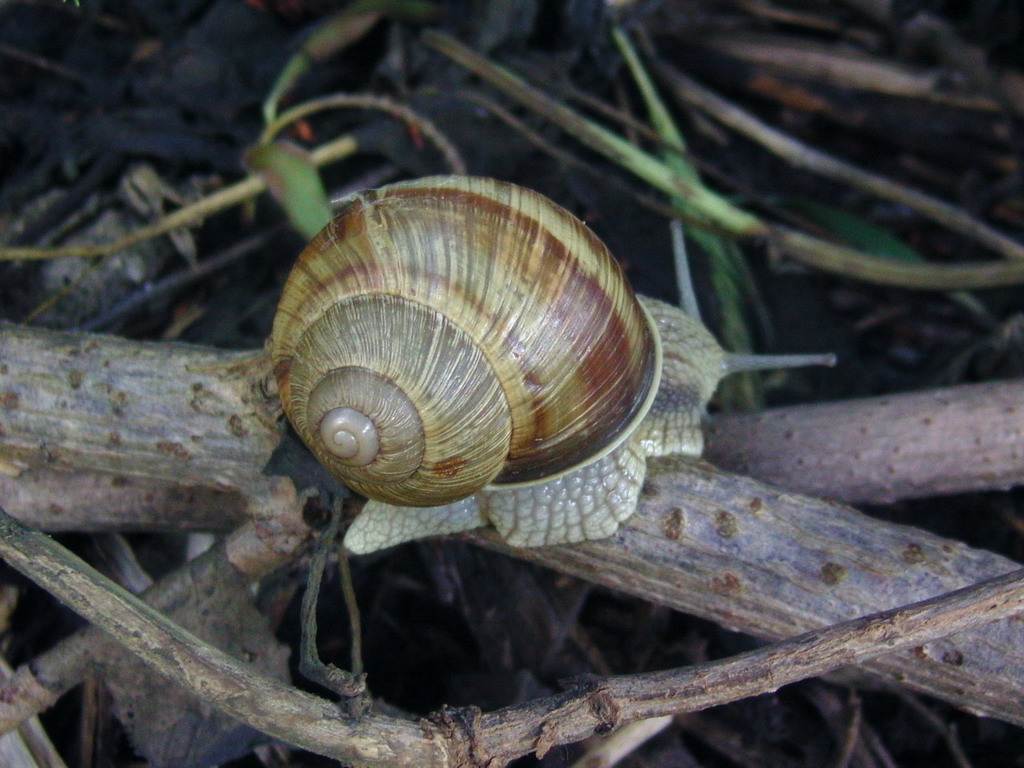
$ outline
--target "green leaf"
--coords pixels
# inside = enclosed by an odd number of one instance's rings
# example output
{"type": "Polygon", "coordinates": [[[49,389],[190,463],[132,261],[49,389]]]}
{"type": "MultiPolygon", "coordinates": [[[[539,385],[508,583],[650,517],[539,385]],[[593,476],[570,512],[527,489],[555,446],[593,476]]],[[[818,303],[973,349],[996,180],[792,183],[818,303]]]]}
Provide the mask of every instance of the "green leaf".
{"type": "Polygon", "coordinates": [[[923,263],[924,259],[916,250],[894,235],[857,214],[829,205],[807,200],[787,201],[786,207],[801,212],[844,242],[874,255],[908,262],[923,263]]]}
{"type": "Polygon", "coordinates": [[[285,209],[293,226],[307,238],[311,238],[330,221],[331,211],[326,192],[318,170],[305,150],[289,142],[276,142],[251,149],[245,154],[246,167],[262,176],[272,194],[285,209]]]}
{"type": "MultiPolygon", "coordinates": [[[[765,318],[767,313],[741,250],[734,240],[709,229],[689,227],[686,235],[708,256],[715,296],[720,309],[721,324],[718,330],[725,347],[733,351],[749,351],[752,347],[751,332],[746,323],[744,307],[750,306],[758,316],[765,318]]],[[[685,139],[628,36],[621,27],[613,27],[612,36],[643,98],[653,127],[667,146],[660,149],[659,154],[663,163],[678,178],[702,187],[699,171],[687,156],[685,139]]],[[[719,400],[726,410],[749,409],[761,404],[760,379],[748,373],[724,379],[719,389],[719,400]]],[[[684,217],[700,220],[708,219],[681,195],[674,194],[669,196],[673,206],[684,217]]]]}

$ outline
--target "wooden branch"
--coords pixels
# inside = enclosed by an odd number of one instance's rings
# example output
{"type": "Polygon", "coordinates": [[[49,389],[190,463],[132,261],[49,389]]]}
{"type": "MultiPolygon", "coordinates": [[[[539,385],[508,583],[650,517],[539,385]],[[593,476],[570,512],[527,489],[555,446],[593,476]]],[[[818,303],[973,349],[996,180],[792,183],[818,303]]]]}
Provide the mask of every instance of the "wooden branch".
{"type": "Polygon", "coordinates": [[[256,673],[226,653],[205,643],[103,576],[48,537],[23,527],[0,510],[0,554],[10,563],[102,629],[167,678],[262,731],[294,745],[363,765],[396,766],[444,765],[442,744],[432,744],[417,722],[370,714],[361,722],[354,722],[331,702],[256,673]],[[415,753],[405,747],[414,742],[419,746],[415,753]]]}
{"type": "MultiPolygon", "coordinates": [[[[159,502],[179,507],[182,489],[194,489],[200,506],[208,502],[229,514],[219,523],[217,509],[197,509],[180,523],[185,528],[231,529],[237,517],[237,496],[222,506],[213,491],[236,492],[244,499],[264,493],[262,469],[279,438],[276,388],[262,353],[234,353],[180,344],[132,342],[105,335],[60,333],[0,323],[0,495],[13,516],[46,530],[158,527],[166,516],[157,509],[159,502]],[[102,500],[101,517],[84,520],[97,514],[91,500],[102,500]],[[59,488],[67,484],[70,490],[61,500],[59,488]]],[[[1024,382],[1012,381],[766,411],[760,414],[719,416],[711,421],[705,457],[714,464],[794,490],[833,499],[873,503],[950,493],[1008,488],[1024,481],[1024,382]]]]}
{"type": "MultiPolygon", "coordinates": [[[[705,463],[676,458],[660,460],[650,466],[641,507],[614,538],[566,547],[512,549],[492,535],[472,535],[482,545],[764,638],[780,638],[927,598],[1012,571],[1021,566],[1009,559],[913,528],[878,520],[841,505],[792,494],[746,477],[727,474],[705,463]]],[[[876,660],[864,666],[868,671],[975,711],[1024,725],[1024,622],[1010,621],[876,660]]]]}
{"type": "MultiPolygon", "coordinates": [[[[653,465],[641,510],[615,539],[577,546],[511,553],[763,637],[780,637],[938,594],[1011,570],[1015,563],[917,530],[872,519],[844,507],[788,494],[748,478],[729,475],[702,464],[665,461],[653,465]]],[[[179,345],[134,343],[103,336],[63,334],[4,326],[0,328],[0,458],[12,469],[35,466],[104,471],[200,486],[216,485],[258,500],[268,479],[259,474],[277,437],[276,414],[263,355],[230,353],[179,345]],[[191,451],[166,450],[167,445],[194,446],[191,451]],[[120,437],[116,450],[107,438],[114,430],[120,437]]],[[[870,669],[969,708],[1023,723],[1024,680],[1006,670],[1024,670],[1024,641],[1019,624],[1004,624],[972,639],[956,638],[875,663],[870,669]]],[[[989,465],[975,456],[976,446],[947,439],[954,460],[979,487],[990,487],[989,465]]],[[[891,434],[882,428],[895,422],[891,410],[867,408],[855,413],[866,437],[891,434]]],[[[917,485],[890,472],[892,449],[861,447],[862,462],[883,458],[878,474],[891,479],[888,488],[917,485]]],[[[921,418],[913,408],[903,419],[906,452],[922,441],[913,427],[921,418]]],[[[997,406],[986,409],[985,434],[1006,420],[997,406]]],[[[795,437],[802,432],[800,417],[786,416],[795,437]]],[[[791,450],[800,442],[793,437],[778,445],[779,452],[791,450]]],[[[805,463],[823,451],[812,441],[805,463]]],[[[945,391],[954,401],[963,394],[959,388],[945,391]]],[[[958,429],[981,436],[982,432],[958,423],[958,429]]],[[[790,453],[789,463],[799,463],[798,453],[790,453]]],[[[1001,474],[997,487],[1011,481],[1001,474]]]]}
{"type": "Polygon", "coordinates": [[[728,415],[711,420],[704,458],[718,466],[800,492],[846,502],[878,503],[987,489],[1007,489],[1024,483],[1024,380],[1013,380],[825,404],[773,409],[757,414],[728,415]]]}
{"type": "Polygon", "coordinates": [[[252,498],[235,491],[220,490],[212,487],[183,484],[131,475],[81,470],[75,471],[50,470],[42,467],[21,471],[14,478],[0,474],[0,498],[11,515],[40,529],[52,532],[147,531],[188,531],[226,532],[242,524],[247,516],[252,498]]]}
{"type": "MultiPolygon", "coordinates": [[[[240,575],[250,581],[258,579],[295,558],[312,535],[303,514],[304,499],[296,494],[293,483],[286,478],[276,478],[268,483],[267,492],[250,503],[249,512],[251,519],[215,545],[180,568],[164,576],[145,591],[142,596],[145,601],[173,618],[181,610],[194,611],[193,596],[214,593],[222,581],[232,581],[240,575]]],[[[30,717],[47,709],[69,690],[81,682],[92,660],[104,654],[108,646],[107,637],[94,625],[75,632],[19,668],[11,678],[0,682],[0,733],[8,732],[30,717]]]]}
{"type": "Polygon", "coordinates": [[[963,627],[972,636],[986,616],[1000,616],[1004,623],[1019,615],[1024,605],[1024,568],[981,584],[897,610],[875,614],[789,639],[761,649],[722,660],[661,672],[616,676],[585,681],[564,697],[541,699],[481,716],[473,729],[475,754],[505,756],[512,745],[525,745],[542,757],[549,747],[577,740],[593,732],[604,733],[623,723],[668,714],[692,712],[773,690],[796,680],[827,673],[847,663],[865,662],[880,646],[905,648],[918,642],[922,647],[939,637],[928,630],[933,621],[954,633],[963,627]]]}
{"type": "Polygon", "coordinates": [[[266,480],[259,473],[279,439],[276,429],[276,388],[263,352],[229,352],[183,344],[130,342],[113,336],[52,332],[0,323],[0,457],[10,475],[29,468],[102,471],[117,476],[128,475],[187,486],[203,486],[257,495],[263,492],[266,480]]]}
{"type": "Polygon", "coordinates": [[[371,711],[352,719],[331,703],[252,672],[246,665],[204,643],[105,578],[44,535],[26,528],[0,510],[0,556],[113,636],[160,674],[253,726],[293,744],[335,758],[365,766],[491,766],[533,751],[542,756],[552,747],[649,717],[701,709],[758,693],[868,659],[878,653],[915,644],[925,645],[949,631],[974,630],[993,620],[1004,621],[1024,608],[1024,569],[939,598],[846,623],[733,658],[682,669],[583,681],[564,695],[547,697],[485,715],[476,710],[445,710],[417,723],[371,711]]]}

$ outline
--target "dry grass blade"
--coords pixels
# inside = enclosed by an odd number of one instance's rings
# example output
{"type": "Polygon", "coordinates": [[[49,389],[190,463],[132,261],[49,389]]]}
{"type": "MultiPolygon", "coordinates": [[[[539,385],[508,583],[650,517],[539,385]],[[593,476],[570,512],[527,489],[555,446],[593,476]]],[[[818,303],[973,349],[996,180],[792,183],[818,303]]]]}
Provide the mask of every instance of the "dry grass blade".
{"type": "MultiPolygon", "coordinates": [[[[202,199],[179,209],[148,226],[142,227],[127,236],[112,242],[93,246],[47,248],[25,247],[0,247],[0,260],[35,260],[71,257],[87,257],[104,256],[118,252],[138,243],[169,233],[181,227],[196,226],[210,216],[256,197],[266,191],[266,183],[260,175],[253,174],[202,199]]],[[[359,148],[356,139],[345,136],[322,145],[311,152],[313,162],[318,166],[328,164],[352,155],[359,148]]]]}
{"type": "Polygon", "coordinates": [[[655,157],[637,148],[614,133],[590,121],[529,85],[520,78],[448,36],[429,30],[421,37],[427,45],[444,54],[533,110],[549,119],[575,138],[661,191],[681,198],[708,220],[708,225],[736,237],[764,237],[776,251],[804,264],[832,273],[879,284],[920,289],[957,290],[1013,285],[1024,282],[1024,259],[1012,263],[912,264],[889,259],[828,242],[817,237],[768,223],[703,186],[681,178],[655,157]]]}
{"type": "Polygon", "coordinates": [[[585,118],[529,85],[520,78],[483,57],[449,36],[436,32],[426,32],[422,37],[426,43],[557,124],[576,139],[620,165],[660,190],[683,199],[697,212],[709,219],[711,224],[735,236],[753,236],[766,234],[765,225],[752,214],[744,211],[702,185],[679,177],[661,161],[637,148],[616,134],[585,118]]]}
{"type": "Polygon", "coordinates": [[[907,207],[941,225],[977,241],[1006,258],[1024,259],[1024,245],[1005,235],[962,209],[894,181],[866,171],[802,143],[774,128],[668,65],[662,64],[658,68],[669,89],[680,101],[697,107],[720,122],[759,144],[796,167],[815,173],[907,207]]]}

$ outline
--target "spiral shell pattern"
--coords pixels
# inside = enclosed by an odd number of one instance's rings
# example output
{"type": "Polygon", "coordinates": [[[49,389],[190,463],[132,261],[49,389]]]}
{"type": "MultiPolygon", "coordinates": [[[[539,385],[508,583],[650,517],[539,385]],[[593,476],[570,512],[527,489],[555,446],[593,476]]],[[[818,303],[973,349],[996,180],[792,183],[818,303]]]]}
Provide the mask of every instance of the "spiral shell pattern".
{"type": "Polygon", "coordinates": [[[331,223],[305,248],[285,285],[270,343],[283,406],[298,434],[333,473],[366,496],[396,504],[431,507],[465,497],[488,485],[538,482],[599,458],[621,442],[644,414],[657,387],[661,356],[656,333],[609,251],[580,220],[538,193],[488,178],[434,177],[388,186],[352,196],[331,223]],[[360,430],[374,432],[368,447],[359,442],[360,430]]]}

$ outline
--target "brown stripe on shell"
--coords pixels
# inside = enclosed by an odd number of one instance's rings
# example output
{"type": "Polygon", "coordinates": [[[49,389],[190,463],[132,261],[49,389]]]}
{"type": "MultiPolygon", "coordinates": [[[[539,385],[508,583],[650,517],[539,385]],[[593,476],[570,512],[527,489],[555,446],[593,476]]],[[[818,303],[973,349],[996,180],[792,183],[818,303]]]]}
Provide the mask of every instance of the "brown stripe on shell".
{"type": "MultiPolygon", "coordinates": [[[[595,336],[600,340],[573,361],[578,373],[564,380],[556,393],[547,393],[545,383],[530,367],[529,346],[512,333],[506,335],[502,351],[521,362],[519,388],[530,400],[527,421],[517,420],[510,448],[509,466],[498,482],[513,482],[539,478],[572,466],[616,439],[622,426],[633,419],[645,396],[652,377],[653,343],[646,331],[646,322],[619,267],[602,242],[577,217],[543,199],[541,215],[556,216],[577,240],[575,247],[591,248],[614,274],[587,273],[569,250],[567,243],[554,234],[546,223],[524,213],[505,200],[461,187],[449,188],[426,185],[388,188],[380,198],[444,200],[505,223],[505,227],[538,241],[511,276],[525,285],[538,288],[535,299],[546,308],[542,321],[552,324],[548,336],[556,340],[560,332],[572,339],[595,336]],[[566,420],[566,399],[593,404],[582,421],[566,420]],[[620,287],[619,303],[632,315],[628,324],[619,317],[614,303],[601,279],[611,288],[620,287]],[[553,264],[559,268],[558,280],[549,280],[553,264]]],[[[546,350],[537,350],[534,356],[541,362],[547,357],[546,350]]],[[[474,309],[483,317],[487,307],[477,304],[474,309]]]]}
{"type": "MultiPolygon", "coordinates": [[[[301,253],[295,267],[307,277],[313,284],[322,285],[324,276],[322,271],[315,270],[312,266],[313,262],[321,260],[323,251],[345,240],[366,239],[367,230],[365,222],[361,214],[365,207],[358,198],[344,206],[326,226],[301,253]]],[[[337,278],[332,269],[331,276],[337,278]]]]}
{"type": "Polygon", "coordinates": [[[466,459],[453,457],[432,467],[432,472],[437,475],[450,478],[456,476],[467,466],[468,462],[466,459]]]}
{"type": "MultiPolygon", "coordinates": [[[[332,232],[339,242],[343,236],[368,238],[368,229],[365,222],[367,217],[373,219],[377,225],[385,227],[389,224],[383,210],[389,198],[404,198],[414,201],[418,198],[426,200],[464,198],[467,194],[459,190],[441,190],[434,193],[422,189],[395,190],[392,186],[364,193],[343,209],[334,222],[344,218],[357,218],[361,226],[349,229],[344,226],[332,227],[332,232]]],[[[389,284],[390,272],[376,257],[370,264],[358,263],[333,272],[329,282],[324,284],[323,289],[338,293],[337,289],[354,280],[362,286],[361,293],[379,291],[384,294],[401,295],[389,284]]],[[[477,293],[474,286],[461,287],[451,283],[446,275],[422,271],[416,276],[435,292],[449,294],[451,300],[473,309],[474,313],[482,317],[487,314],[487,307],[477,293]]],[[[475,195],[473,205],[482,205],[487,198],[475,195]]],[[[359,295],[348,290],[344,295],[359,295]]]]}
{"type": "Polygon", "coordinates": [[[296,265],[307,277],[314,290],[310,292],[309,297],[324,293],[335,295],[353,278],[360,279],[370,277],[375,273],[371,266],[361,262],[353,262],[339,270],[333,268],[325,275],[323,271],[314,270],[311,263],[323,260],[322,250],[329,248],[337,249],[342,241],[347,241],[346,247],[352,248],[356,247],[356,242],[362,240],[364,248],[368,244],[365,220],[366,206],[359,201],[353,201],[344,207],[327,226],[302,253],[296,265]]]}
{"type": "Polygon", "coordinates": [[[560,432],[552,432],[548,425],[558,421],[549,412],[564,408],[560,402],[547,403],[543,398],[534,397],[532,411],[538,433],[546,436],[546,443],[514,441],[507,470],[497,482],[521,482],[539,478],[580,462],[612,442],[638,413],[653,377],[654,343],[645,330],[647,324],[641,314],[628,325],[614,308],[614,303],[598,280],[573,266],[572,290],[550,300],[550,318],[571,337],[595,338],[597,342],[575,361],[576,370],[561,394],[588,407],[570,427],[560,432]],[[581,313],[581,305],[588,309],[581,313]]]}
{"type": "Polygon", "coordinates": [[[290,373],[292,365],[292,357],[287,357],[273,362],[273,374],[278,385],[279,396],[283,402],[290,402],[290,373]]]}

